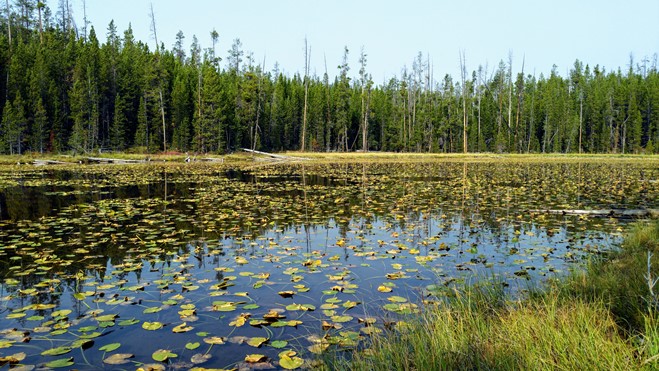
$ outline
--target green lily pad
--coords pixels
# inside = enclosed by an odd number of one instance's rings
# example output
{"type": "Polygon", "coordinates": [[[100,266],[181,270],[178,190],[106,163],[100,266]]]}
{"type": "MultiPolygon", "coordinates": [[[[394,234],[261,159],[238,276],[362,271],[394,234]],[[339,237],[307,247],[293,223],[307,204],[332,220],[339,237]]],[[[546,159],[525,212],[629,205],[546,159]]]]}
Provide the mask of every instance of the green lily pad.
{"type": "Polygon", "coordinates": [[[73,357],[68,358],[60,359],[45,363],[45,366],[51,368],[60,368],[69,367],[73,365],[74,364],[73,357]]]}
{"type": "Polygon", "coordinates": [[[188,342],[187,344],[186,342],[185,348],[189,350],[194,350],[198,348],[201,344],[198,342],[188,342]]]}
{"type": "Polygon", "coordinates": [[[270,342],[270,346],[277,349],[282,349],[288,345],[288,342],[284,340],[277,340],[270,342]]]}
{"type": "Polygon", "coordinates": [[[111,352],[117,349],[121,346],[121,343],[109,343],[111,344],[107,344],[99,348],[100,351],[109,352],[111,352]]]}
{"type": "Polygon", "coordinates": [[[48,356],[55,356],[62,355],[68,353],[72,350],[72,348],[67,346],[61,346],[63,347],[58,347],[49,349],[41,352],[41,355],[48,356]]]}
{"type": "Polygon", "coordinates": [[[284,354],[280,356],[279,362],[281,367],[285,369],[291,370],[299,368],[304,364],[304,360],[301,358],[296,356],[292,357],[289,356],[284,354]]]}
{"type": "Polygon", "coordinates": [[[176,358],[177,354],[174,353],[169,350],[162,349],[158,349],[160,350],[156,350],[152,355],[152,358],[157,361],[160,362],[164,362],[169,359],[172,358],[176,358]]]}
{"type": "Polygon", "coordinates": [[[396,303],[404,303],[408,301],[407,299],[399,296],[391,296],[387,298],[390,301],[396,303]]]}
{"type": "Polygon", "coordinates": [[[262,337],[251,337],[247,342],[248,345],[255,347],[259,347],[263,344],[268,341],[268,338],[262,337]]]}
{"type": "Polygon", "coordinates": [[[163,324],[159,322],[143,322],[142,324],[142,328],[146,330],[153,331],[160,329],[163,327],[163,324]]]}

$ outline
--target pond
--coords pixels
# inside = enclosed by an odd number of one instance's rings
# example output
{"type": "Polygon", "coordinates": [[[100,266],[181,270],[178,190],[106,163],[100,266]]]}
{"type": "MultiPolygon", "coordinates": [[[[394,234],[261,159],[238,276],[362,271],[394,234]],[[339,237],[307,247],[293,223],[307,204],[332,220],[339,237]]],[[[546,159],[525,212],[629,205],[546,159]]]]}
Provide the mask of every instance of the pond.
{"type": "Polygon", "coordinates": [[[319,164],[259,164],[225,165],[165,164],[31,168],[8,167],[0,171],[0,361],[23,365],[16,369],[53,368],[101,369],[278,368],[313,367],[322,352],[364,346],[372,334],[390,330],[427,304],[440,299],[443,291],[482,280],[497,280],[512,296],[577,267],[590,257],[617,247],[627,220],[587,216],[553,215],[542,211],[549,209],[659,208],[659,168],[656,162],[514,162],[496,160],[472,162],[434,161],[319,164]]]}

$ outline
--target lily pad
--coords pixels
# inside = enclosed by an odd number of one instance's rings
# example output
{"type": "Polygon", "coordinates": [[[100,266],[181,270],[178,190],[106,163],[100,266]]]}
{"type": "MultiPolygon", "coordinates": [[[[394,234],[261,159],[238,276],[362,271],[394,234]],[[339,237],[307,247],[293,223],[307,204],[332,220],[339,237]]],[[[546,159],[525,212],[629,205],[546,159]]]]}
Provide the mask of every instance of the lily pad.
{"type": "Polygon", "coordinates": [[[44,364],[46,367],[53,368],[60,368],[69,367],[73,365],[74,361],[73,357],[68,358],[60,359],[48,362],[44,364]]]}
{"type": "Polygon", "coordinates": [[[250,363],[257,363],[265,361],[268,358],[264,355],[260,354],[247,354],[245,358],[245,362],[250,363]]]}
{"type": "Polygon", "coordinates": [[[159,349],[152,353],[152,358],[156,361],[160,362],[164,362],[169,359],[172,358],[176,358],[178,355],[174,353],[169,350],[163,349],[159,349]]]}
{"type": "Polygon", "coordinates": [[[220,337],[214,336],[212,337],[207,337],[203,339],[204,342],[208,344],[216,345],[220,345],[225,343],[225,339],[224,339],[220,337]]]}
{"type": "Polygon", "coordinates": [[[264,344],[264,343],[268,341],[268,338],[262,337],[251,337],[247,342],[248,345],[252,346],[257,348],[264,344]]]}
{"type": "Polygon", "coordinates": [[[194,364],[201,364],[206,362],[212,358],[213,357],[209,354],[205,354],[197,353],[198,354],[194,354],[191,358],[191,362],[194,364]]]}
{"type": "Polygon", "coordinates": [[[172,332],[177,333],[182,333],[191,331],[193,328],[193,327],[188,325],[185,322],[181,324],[176,326],[172,329],[172,332]]]}
{"type": "Polygon", "coordinates": [[[285,369],[291,370],[299,368],[304,364],[304,360],[302,358],[295,356],[291,357],[285,354],[280,356],[279,362],[281,367],[285,369]]]}
{"type": "Polygon", "coordinates": [[[153,331],[160,329],[163,327],[163,324],[159,322],[144,322],[143,321],[142,328],[146,330],[153,331]]]}
{"type": "Polygon", "coordinates": [[[68,353],[72,350],[72,348],[67,346],[61,346],[63,347],[58,347],[49,349],[41,352],[41,355],[48,356],[55,356],[62,355],[68,353]]]}
{"type": "Polygon", "coordinates": [[[185,348],[189,350],[194,350],[198,348],[201,344],[198,342],[188,342],[187,344],[186,342],[185,348]]]}
{"type": "Polygon", "coordinates": [[[121,343],[109,343],[111,344],[107,344],[99,348],[100,351],[109,352],[111,352],[117,349],[121,346],[121,343]]]}
{"type": "Polygon", "coordinates": [[[130,362],[129,359],[134,357],[134,355],[133,354],[123,353],[115,353],[110,356],[103,359],[103,362],[110,365],[117,365],[126,364],[130,362]]]}

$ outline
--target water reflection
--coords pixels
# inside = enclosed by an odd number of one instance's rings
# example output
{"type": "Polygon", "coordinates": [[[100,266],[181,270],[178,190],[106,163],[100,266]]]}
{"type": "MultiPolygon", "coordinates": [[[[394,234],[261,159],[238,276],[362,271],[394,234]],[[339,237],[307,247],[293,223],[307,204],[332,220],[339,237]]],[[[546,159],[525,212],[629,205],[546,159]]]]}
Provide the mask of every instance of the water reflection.
{"type": "MultiPolygon", "coordinates": [[[[594,165],[504,166],[496,163],[406,164],[299,165],[251,170],[153,169],[139,185],[131,185],[119,179],[113,187],[110,175],[94,174],[77,179],[72,174],[44,173],[67,183],[13,186],[0,192],[0,248],[0,328],[22,328],[32,337],[54,338],[65,344],[76,340],[87,326],[103,335],[85,357],[92,364],[101,364],[103,352],[91,352],[103,344],[119,342],[136,353],[136,360],[149,363],[155,346],[184,351],[186,342],[198,341],[197,331],[224,338],[260,336],[297,343],[303,349],[312,342],[306,337],[320,331],[322,321],[337,321],[336,315],[350,314],[343,330],[361,330],[355,316],[366,314],[394,320],[398,314],[383,309],[392,294],[377,289],[382,286],[413,302],[428,294],[427,285],[458,285],[474,277],[499,277],[514,290],[562,273],[572,264],[611,248],[619,241],[618,220],[529,214],[526,210],[578,205],[623,204],[642,202],[657,207],[656,186],[638,181],[638,171],[655,172],[646,168],[609,170],[594,165]],[[283,325],[275,331],[267,325],[237,327],[231,323],[239,313],[250,313],[252,319],[262,318],[274,309],[302,323],[295,326],[283,325]],[[116,314],[120,320],[138,319],[137,325],[120,325],[118,321],[95,321],[100,313],[116,314]],[[165,324],[158,337],[139,326],[145,321],[165,324]],[[171,328],[185,322],[196,328],[191,333],[170,335],[171,328]],[[72,309],[74,314],[65,319],[51,318],[59,309],[72,309]],[[315,312],[286,308],[293,304],[315,305],[315,312]],[[194,316],[182,316],[183,305],[194,309],[194,316]],[[294,291],[293,297],[281,297],[280,291],[294,291]],[[219,300],[230,312],[217,312],[219,300]],[[146,346],[142,339],[160,338],[146,346]]],[[[255,350],[237,342],[215,352],[207,366],[223,367],[240,362],[255,350]]],[[[30,344],[28,361],[34,364],[44,361],[42,344],[30,344]]],[[[275,360],[278,349],[258,349],[275,360]]]]}

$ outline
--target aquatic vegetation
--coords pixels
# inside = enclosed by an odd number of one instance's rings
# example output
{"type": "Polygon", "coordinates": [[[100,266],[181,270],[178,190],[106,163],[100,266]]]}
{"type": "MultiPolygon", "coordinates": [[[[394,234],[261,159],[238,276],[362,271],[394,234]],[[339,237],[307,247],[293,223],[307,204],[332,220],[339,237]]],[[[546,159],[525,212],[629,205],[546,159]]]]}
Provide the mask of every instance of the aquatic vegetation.
{"type": "Polygon", "coordinates": [[[588,257],[616,247],[626,222],[611,218],[546,214],[528,210],[658,207],[659,186],[657,165],[650,163],[517,163],[493,162],[451,162],[230,165],[155,164],[122,166],[82,166],[53,169],[0,169],[0,340],[7,363],[52,367],[132,364],[145,369],[161,367],[235,367],[265,363],[288,369],[303,367],[328,349],[355,349],[366,345],[372,335],[404,326],[406,317],[441,299],[442,289],[481,279],[497,278],[513,294],[562,274],[588,257]]]}

